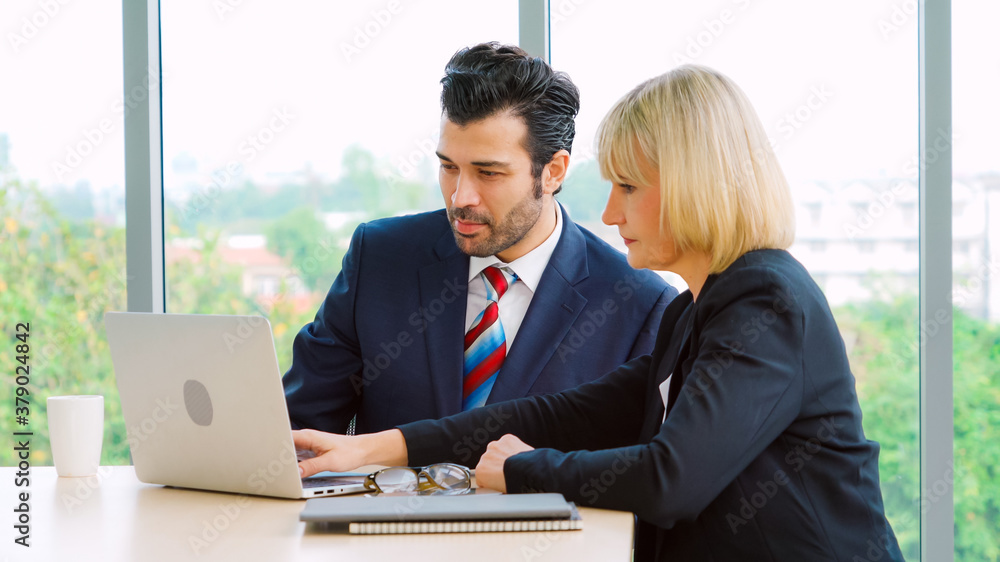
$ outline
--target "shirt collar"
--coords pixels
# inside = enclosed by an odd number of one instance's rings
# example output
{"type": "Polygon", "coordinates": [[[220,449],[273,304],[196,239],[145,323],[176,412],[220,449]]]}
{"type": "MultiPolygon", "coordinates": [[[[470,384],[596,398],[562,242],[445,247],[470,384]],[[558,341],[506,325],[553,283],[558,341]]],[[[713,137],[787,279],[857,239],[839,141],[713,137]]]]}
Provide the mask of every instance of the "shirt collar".
{"type": "Polygon", "coordinates": [[[555,205],[556,223],[554,230],[544,242],[526,254],[508,264],[503,263],[495,256],[482,257],[470,256],[469,269],[469,280],[470,284],[485,268],[493,265],[508,266],[534,294],[550,258],[561,236],[562,228],[562,215],[561,206],[557,201],[555,205]]]}

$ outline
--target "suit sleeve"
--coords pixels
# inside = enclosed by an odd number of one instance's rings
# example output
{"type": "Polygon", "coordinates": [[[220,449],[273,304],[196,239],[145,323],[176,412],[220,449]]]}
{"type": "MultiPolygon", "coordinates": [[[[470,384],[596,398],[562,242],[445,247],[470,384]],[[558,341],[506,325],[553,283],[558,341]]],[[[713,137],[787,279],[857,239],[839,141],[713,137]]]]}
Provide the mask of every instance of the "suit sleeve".
{"type": "Polygon", "coordinates": [[[530,445],[566,451],[582,448],[602,448],[619,447],[636,441],[643,422],[643,407],[650,360],[648,355],[633,360],[597,380],[557,394],[533,396],[485,406],[438,420],[425,420],[399,426],[405,437],[410,465],[424,465],[439,462],[455,462],[473,467],[485,451],[486,445],[506,434],[514,434],[530,445]],[[609,408],[607,404],[620,404],[621,408],[609,408]]]}
{"type": "Polygon", "coordinates": [[[302,328],[294,339],[292,365],[283,378],[286,401],[293,428],[308,428],[337,433],[345,433],[358,408],[363,388],[361,351],[355,326],[355,305],[365,228],[363,223],[355,231],[349,248],[343,259],[342,268],[331,287],[314,320],[302,328]]]}
{"type": "MultiPolygon", "coordinates": [[[[552,449],[539,449],[513,456],[506,461],[504,471],[508,491],[560,491],[569,500],[586,506],[632,511],[645,521],[666,529],[695,517],[793,422],[801,408],[803,377],[802,370],[803,314],[793,299],[784,299],[788,285],[758,271],[756,279],[720,279],[713,289],[712,302],[697,303],[705,320],[695,348],[681,369],[687,374],[671,411],[650,443],[600,450],[559,451],[552,449]]],[[[608,401],[608,410],[623,411],[632,406],[608,401]]]]}

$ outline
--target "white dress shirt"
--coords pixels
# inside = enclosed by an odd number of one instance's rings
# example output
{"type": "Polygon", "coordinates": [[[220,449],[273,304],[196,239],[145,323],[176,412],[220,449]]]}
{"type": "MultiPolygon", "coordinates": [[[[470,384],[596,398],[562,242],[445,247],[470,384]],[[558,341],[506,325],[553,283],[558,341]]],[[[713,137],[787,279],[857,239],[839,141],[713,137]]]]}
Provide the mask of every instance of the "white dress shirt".
{"type": "Polygon", "coordinates": [[[668,403],[668,399],[670,388],[671,381],[673,372],[659,385],[659,390],[664,407],[665,410],[661,422],[665,422],[665,417],[667,413],[666,410],[668,403]]]}
{"type": "Polygon", "coordinates": [[[487,304],[487,295],[484,281],[478,276],[488,266],[509,267],[519,278],[505,293],[498,303],[500,320],[504,331],[508,353],[511,348],[520,326],[550,258],[561,236],[561,205],[555,203],[556,223],[554,230],[544,242],[526,254],[508,264],[501,261],[496,256],[482,257],[471,256],[469,266],[469,287],[467,299],[466,332],[470,329],[477,316],[484,310],[487,304]]]}

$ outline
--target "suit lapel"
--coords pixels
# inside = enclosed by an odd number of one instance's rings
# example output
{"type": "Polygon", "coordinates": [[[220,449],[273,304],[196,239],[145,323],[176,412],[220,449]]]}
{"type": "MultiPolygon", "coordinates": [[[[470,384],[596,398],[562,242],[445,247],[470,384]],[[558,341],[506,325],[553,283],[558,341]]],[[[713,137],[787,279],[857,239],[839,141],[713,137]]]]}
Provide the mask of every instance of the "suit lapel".
{"type": "Polygon", "coordinates": [[[690,313],[691,293],[686,291],[673,300],[664,313],[657,335],[657,345],[653,352],[653,362],[652,367],[657,375],[650,377],[647,389],[646,409],[647,413],[643,428],[640,433],[640,442],[648,442],[658,432],[664,418],[665,406],[658,386],[672,375],[668,397],[668,404],[672,406],[683,383],[684,377],[680,369],[680,363],[687,354],[682,351],[690,334],[690,324],[686,320],[686,314],[690,313]],[[678,326],[683,326],[683,333],[677,333],[678,326]]]}
{"type": "Polygon", "coordinates": [[[423,322],[418,330],[424,329],[430,376],[437,413],[440,418],[461,411],[464,351],[463,346],[468,287],[468,256],[459,251],[454,241],[454,236],[450,230],[435,245],[435,251],[442,260],[424,267],[418,273],[421,311],[417,311],[423,322]]]}
{"type": "Polygon", "coordinates": [[[694,312],[693,308],[688,308],[681,320],[684,324],[684,330],[682,335],[678,342],[676,354],[670,367],[673,374],[668,396],[667,413],[672,409],[678,398],[686,378],[682,367],[683,363],[687,361],[691,354],[693,348],[696,344],[691,338],[694,322],[694,312]]]}
{"type": "Polygon", "coordinates": [[[526,396],[545,366],[570,332],[571,327],[582,312],[588,301],[573,287],[589,276],[586,242],[584,236],[561,207],[563,229],[559,241],[551,256],[524,318],[518,335],[508,353],[500,373],[488,399],[488,404],[526,396]]]}
{"type": "MultiPolygon", "coordinates": [[[[685,311],[677,322],[684,326],[683,334],[679,341],[679,345],[673,368],[675,375],[671,382],[671,386],[667,408],[667,414],[673,408],[677,401],[686,378],[682,365],[690,359],[695,359],[698,351],[698,335],[693,333],[695,328],[698,312],[695,301],[689,299],[689,304],[685,306],[685,311]]],[[[701,299],[706,299],[719,275],[713,274],[706,279],[699,294],[701,299]]],[[[686,293],[689,298],[691,293],[686,293]]]]}

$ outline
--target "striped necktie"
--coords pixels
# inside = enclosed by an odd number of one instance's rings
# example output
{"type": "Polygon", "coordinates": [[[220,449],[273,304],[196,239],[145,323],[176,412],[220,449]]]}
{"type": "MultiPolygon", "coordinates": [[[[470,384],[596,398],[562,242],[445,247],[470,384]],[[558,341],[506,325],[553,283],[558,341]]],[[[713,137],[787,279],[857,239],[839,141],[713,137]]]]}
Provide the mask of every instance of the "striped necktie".
{"type": "Polygon", "coordinates": [[[463,411],[484,405],[493,387],[506,355],[507,345],[502,325],[499,317],[498,302],[510,286],[517,280],[517,276],[508,269],[489,266],[480,273],[487,291],[487,306],[477,317],[465,336],[464,347],[463,411]]]}

